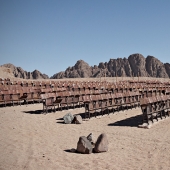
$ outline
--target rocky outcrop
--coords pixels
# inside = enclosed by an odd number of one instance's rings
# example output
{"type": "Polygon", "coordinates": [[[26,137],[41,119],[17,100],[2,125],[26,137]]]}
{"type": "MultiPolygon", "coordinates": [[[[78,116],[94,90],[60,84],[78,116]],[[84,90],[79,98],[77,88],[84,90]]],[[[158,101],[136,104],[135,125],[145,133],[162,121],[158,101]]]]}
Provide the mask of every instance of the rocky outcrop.
{"type": "Polygon", "coordinates": [[[34,72],[30,72],[24,71],[21,67],[17,67],[12,64],[5,64],[1,66],[4,67],[9,68],[14,77],[18,78],[29,79],[47,79],[49,78],[46,74],[42,74],[40,71],[36,70],[32,71],[34,72]]]}
{"type": "Polygon", "coordinates": [[[166,63],[164,64],[166,72],[170,78],[170,64],[168,63],[166,63]]]}
{"type": "Polygon", "coordinates": [[[162,78],[160,77],[167,78],[169,77],[166,71],[164,64],[161,62],[156,58],[152,56],[147,56],[146,61],[146,69],[150,77],[157,77],[162,78]]]}
{"type": "Polygon", "coordinates": [[[59,73],[52,76],[51,78],[54,79],[69,78],[87,78],[92,76],[92,69],[87,63],[82,60],[78,60],[76,64],[72,67],[68,67],[65,72],[59,72],[59,73]]]}
{"type": "Polygon", "coordinates": [[[140,54],[133,54],[129,56],[128,59],[130,66],[134,75],[134,76],[138,76],[139,73],[139,76],[143,77],[147,77],[148,75],[147,70],[146,72],[145,64],[146,62],[144,56],[140,54]]]}
{"type": "Polygon", "coordinates": [[[166,64],[161,63],[159,60],[152,56],[147,56],[146,59],[143,55],[136,53],[138,54],[133,54],[131,55],[127,58],[123,58],[111,59],[107,62],[103,63],[103,62],[99,63],[99,65],[90,66],[85,62],[82,60],[77,61],[77,63],[72,67],[68,67],[65,71],[54,74],[51,78],[55,79],[68,78],[81,78],[96,77],[100,77],[100,76],[104,77],[105,75],[108,77],[117,77],[115,76],[122,77],[120,76],[127,77],[138,76],[138,75],[142,77],[153,77],[166,78],[170,77],[170,64],[166,63],[166,64]]]}

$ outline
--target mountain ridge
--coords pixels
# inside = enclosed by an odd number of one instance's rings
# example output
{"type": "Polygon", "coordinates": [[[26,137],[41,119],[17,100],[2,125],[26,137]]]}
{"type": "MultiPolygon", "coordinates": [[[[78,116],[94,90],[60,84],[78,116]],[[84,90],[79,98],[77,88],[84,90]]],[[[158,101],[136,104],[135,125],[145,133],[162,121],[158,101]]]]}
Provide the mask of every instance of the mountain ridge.
{"type": "MultiPolygon", "coordinates": [[[[61,71],[57,73],[50,77],[50,79],[55,79],[74,78],[99,78],[100,76],[105,77],[103,76],[110,77],[122,77],[120,76],[127,77],[131,77],[135,76],[145,77],[166,78],[170,78],[170,64],[168,63],[163,63],[158,59],[153,56],[149,55],[145,58],[142,54],[136,53],[135,54],[131,54],[128,58],[124,57],[124,58],[111,59],[107,62],[101,62],[97,65],[91,66],[83,60],[78,60],[75,64],[74,66],[68,67],[65,71],[61,71]]],[[[12,64],[8,63],[0,66],[1,67],[9,69],[5,72],[9,72],[11,76],[18,78],[27,79],[49,79],[49,75],[43,74],[39,71],[35,69],[34,71],[30,72],[25,71],[21,67],[17,67],[12,64]]]]}
{"type": "Polygon", "coordinates": [[[97,65],[91,66],[89,64],[82,60],[78,60],[74,66],[70,67],[69,67],[64,71],[59,72],[50,77],[52,79],[75,78],[84,78],[105,76],[108,77],[117,77],[115,76],[122,77],[120,76],[129,77],[136,76],[147,77],[166,78],[170,78],[170,64],[168,63],[163,64],[162,62],[153,56],[148,55],[146,58],[141,54],[137,53],[136,54],[132,54],[127,58],[123,58],[111,59],[107,62],[100,62],[97,67],[97,65]]]}
{"type": "Polygon", "coordinates": [[[28,72],[24,70],[20,67],[17,67],[10,63],[6,63],[8,64],[1,65],[1,67],[8,68],[9,70],[9,72],[13,77],[25,79],[49,79],[48,75],[44,74],[43,75],[40,71],[36,70],[32,71],[34,72],[28,72]]]}

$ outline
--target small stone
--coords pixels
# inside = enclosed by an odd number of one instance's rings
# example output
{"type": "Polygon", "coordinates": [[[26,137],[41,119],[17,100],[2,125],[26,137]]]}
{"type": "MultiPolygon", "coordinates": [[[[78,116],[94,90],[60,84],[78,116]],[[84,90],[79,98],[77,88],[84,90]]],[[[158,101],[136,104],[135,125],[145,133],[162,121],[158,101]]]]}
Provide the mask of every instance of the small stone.
{"type": "Polygon", "coordinates": [[[78,124],[82,124],[83,122],[82,117],[79,115],[74,115],[74,119],[73,119],[72,123],[78,124]]]}

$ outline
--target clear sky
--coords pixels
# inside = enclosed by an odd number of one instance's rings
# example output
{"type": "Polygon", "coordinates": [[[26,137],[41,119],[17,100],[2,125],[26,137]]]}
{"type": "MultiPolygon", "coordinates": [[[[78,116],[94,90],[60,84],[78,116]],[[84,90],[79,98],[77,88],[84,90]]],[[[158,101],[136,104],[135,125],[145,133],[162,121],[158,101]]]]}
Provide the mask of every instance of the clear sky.
{"type": "Polygon", "coordinates": [[[134,53],[139,53],[146,57],[150,55],[154,56],[163,62],[163,63],[170,62],[170,0],[0,0],[0,65],[7,63],[11,63],[22,68],[27,71],[32,71],[36,69],[50,76],[60,71],[64,71],[69,66],[73,66],[76,62],[76,61],[81,59],[85,61],[91,66],[100,64],[98,62],[107,62],[112,58],[120,58],[127,57],[134,53]]]}

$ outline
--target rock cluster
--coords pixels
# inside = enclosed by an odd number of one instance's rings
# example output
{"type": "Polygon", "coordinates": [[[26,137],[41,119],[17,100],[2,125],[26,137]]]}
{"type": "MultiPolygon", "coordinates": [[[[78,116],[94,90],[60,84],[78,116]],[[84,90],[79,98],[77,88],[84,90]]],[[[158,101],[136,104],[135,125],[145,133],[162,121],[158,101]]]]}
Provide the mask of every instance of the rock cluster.
{"type": "Polygon", "coordinates": [[[148,77],[169,78],[170,76],[170,64],[166,63],[167,64],[164,64],[156,58],[152,56],[147,56],[146,59],[143,55],[136,53],[138,54],[133,54],[131,55],[127,58],[123,58],[111,59],[107,62],[103,63],[103,62],[99,63],[99,66],[95,65],[92,67],[87,63],[82,60],[77,61],[77,63],[72,67],[68,67],[65,71],[54,74],[51,78],[55,79],[70,78],[83,78],[96,77],[100,77],[100,74],[103,78],[106,74],[107,77],[117,77],[115,76],[122,77],[120,76],[129,77],[135,76],[148,77]]]}
{"type": "Polygon", "coordinates": [[[93,152],[96,153],[107,152],[108,150],[108,141],[107,137],[105,133],[103,133],[100,135],[99,136],[96,142],[94,144],[92,137],[92,133],[90,133],[87,137],[83,136],[79,137],[79,140],[77,144],[77,149],[75,150],[79,153],[85,154],[89,154],[93,152]]]}
{"type": "Polygon", "coordinates": [[[79,115],[72,115],[71,113],[67,113],[63,118],[65,124],[72,124],[70,123],[78,124],[82,124],[83,122],[82,117],[79,115]]]}

